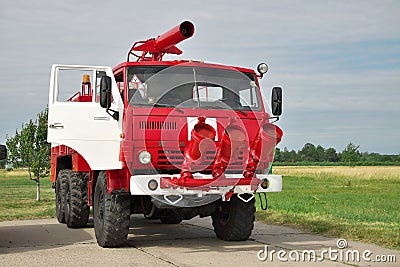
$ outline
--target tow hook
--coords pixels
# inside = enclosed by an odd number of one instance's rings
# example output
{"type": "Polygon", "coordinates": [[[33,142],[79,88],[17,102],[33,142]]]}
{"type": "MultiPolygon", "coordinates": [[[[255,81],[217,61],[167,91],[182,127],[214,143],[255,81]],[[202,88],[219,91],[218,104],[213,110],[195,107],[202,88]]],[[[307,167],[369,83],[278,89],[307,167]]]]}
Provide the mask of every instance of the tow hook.
{"type": "Polygon", "coordinates": [[[247,203],[253,199],[254,198],[254,194],[244,193],[240,193],[242,194],[238,194],[237,197],[244,202],[247,203]]]}
{"type": "Polygon", "coordinates": [[[183,196],[181,195],[164,195],[164,199],[169,203],[172,205],[175,205],[176,204],[183,199],[183,196]]]}

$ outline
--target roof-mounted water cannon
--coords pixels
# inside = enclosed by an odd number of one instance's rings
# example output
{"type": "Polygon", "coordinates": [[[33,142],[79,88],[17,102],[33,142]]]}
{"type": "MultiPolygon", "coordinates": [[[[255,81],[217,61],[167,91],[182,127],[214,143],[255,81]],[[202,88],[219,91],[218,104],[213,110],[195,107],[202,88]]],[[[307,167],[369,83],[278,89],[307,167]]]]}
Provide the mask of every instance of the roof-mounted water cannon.
{"type": "Polygon", "coordinates": [[[184,21],[167,32],[161,35],[156,38],[152,38],[145,41],[139,41],[134,43],[128,54],[127,60],[129,63],[130,56],[133,55],[137,57],[137,61],[161,61],[164,54],[175,54],[179,55],[183,52],[178,48],[175,45],[184,40],[193,36],[194,32],[194,25],[188,21],[184,21]],[[141,55],[135,53],[134,51],[142,51],[141,55]],[[148,53],[152,56],[147,56],[148,53]]]}

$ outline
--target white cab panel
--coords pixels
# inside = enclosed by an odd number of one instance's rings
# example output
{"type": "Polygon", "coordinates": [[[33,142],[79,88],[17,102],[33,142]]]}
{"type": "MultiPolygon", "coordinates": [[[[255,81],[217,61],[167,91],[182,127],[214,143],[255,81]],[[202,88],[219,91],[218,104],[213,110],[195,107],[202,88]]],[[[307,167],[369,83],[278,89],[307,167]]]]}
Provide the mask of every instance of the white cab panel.
{"type": "MultiPolygon", "coordinates": [[[[83,156],[88,163],[92,170],[117,169],[121,168],[122,164],[119,160],[120,146],[122,127],[123,103],[116,84],[111,68],[107,67],[83,66],[59,65],[52,65],[49,96],[48,135],[48,142],[54,144],[65,145],[75,150],[83,156]],[[96,93],[93,93],[92,102],[58,101],[59,87],[59,73],[63,70],[74,70],[87,71],[93,74],[91,78],[93,82],[93,90],[96,90],[96,72],[101,71],[112,78],[112,88],[113,102],[110,109],[118,111],[120,115],[119,121],[114,120],[99,103],[95,102],[96,93]]],[[[77,87],[77,92],[81,89],[77,87]]]]}

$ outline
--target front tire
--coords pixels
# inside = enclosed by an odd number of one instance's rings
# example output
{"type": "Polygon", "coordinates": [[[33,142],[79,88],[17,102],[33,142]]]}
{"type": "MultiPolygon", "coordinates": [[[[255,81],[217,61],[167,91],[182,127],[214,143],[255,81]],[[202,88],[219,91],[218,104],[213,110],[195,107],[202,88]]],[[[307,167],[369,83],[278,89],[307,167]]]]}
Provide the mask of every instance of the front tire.
{"type": "Polygon", "coordinates": [[[255,214],[255,202],[254,197],[247,203],[239,199],[236,194],[231,197],[230,201],[223,202],[221,199],[216,202],[216,209],[212,216],[212,223],[216,234],[218,238],[227,241],[245,241],[250,237],[252,230],[254,226],[255,214]]]}
{"type": "Polygon", "coordinates": [[[101,247],[121,247],[126,241],[129,230],[130,214],[130,199],[128,194],[109,194],[107,189],[106,174],[103,170],[99,174],[95,189],[94,198],[94,225],[97,242],[101,247]]]}
{"type": "Polygon", "coordinates": [[[78,173],[71,170],[65,170],[65,193],[64,204],[65,222],[69,228],[77,228],[86,226],[89,218],[89,209],[87,195],[87,173],[78,173]]]}

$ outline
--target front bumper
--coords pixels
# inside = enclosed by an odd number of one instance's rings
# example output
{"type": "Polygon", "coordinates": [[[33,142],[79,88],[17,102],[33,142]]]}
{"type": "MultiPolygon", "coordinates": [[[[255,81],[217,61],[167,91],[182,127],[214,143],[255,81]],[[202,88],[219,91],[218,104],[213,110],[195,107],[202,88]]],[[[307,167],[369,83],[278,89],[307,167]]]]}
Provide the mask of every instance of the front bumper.
{"type": "MultiPolygon", "coordinates": [[[[173,195],[196,195],[200,197],[204,195],[225,195],[232,190],[233,192],[238,194],[262,192],[278,192],[282,191],[282,175],[262,174],[257,174],[255,178],[260,181],[258,184],[264,179],[268,179],[269,185],[267,189],[262,188],[259,184],[254,190],[254,186],[250,185],[235,185],[233,182],[226,186],[220,185],[214,186],[212,182],[213,180],[212,176],[196,173],[193,174],[194,180],[199,179],[203,180],[206,179],[210,179],[210,185],[204,185],[200,187],[186,187],[182,186],[170,187],[165,188],[160,186],[164,181],[170,179],[170,180],[177,179],[177,175],[164,175],[160,174],[154,175],[133,175],[130,179],[130,191],[131,195],[156,195],[160,196],[173,195]],[[148,185],[150,181],[156,181],[158,186],[155,190],[150,190],[148,185]]],[[[226,174],[226,180],[233,179],[238,180],[238,178],[243,178],[242,174],[226,174]]]]}

